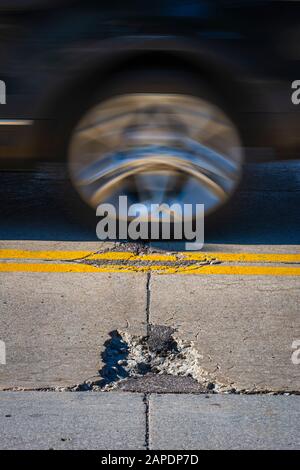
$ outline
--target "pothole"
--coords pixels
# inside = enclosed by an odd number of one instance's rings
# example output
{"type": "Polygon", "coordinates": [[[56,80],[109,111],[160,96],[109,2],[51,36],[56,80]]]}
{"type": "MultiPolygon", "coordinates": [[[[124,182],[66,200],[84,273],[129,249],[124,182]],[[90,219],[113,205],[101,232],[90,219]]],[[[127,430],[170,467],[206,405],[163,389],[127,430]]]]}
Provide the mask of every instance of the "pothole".
{"type": "Polygon", "coordinates": [[[106,348],[102,354],[103,367],[100,373],[101,379],[96,382],[81,384],[77,390],[119,390],[139,392],[176,393],[199,393],[218,392],[223,386],[216,382],[201,366],[202,357],[191,342],[185,341],[178,337],[176,331],[172,328],[160,325],[150,325],[148,336],[137,336],[124,332],[116,330],[110,333],[110,339],[105,343],[106,348]]]}

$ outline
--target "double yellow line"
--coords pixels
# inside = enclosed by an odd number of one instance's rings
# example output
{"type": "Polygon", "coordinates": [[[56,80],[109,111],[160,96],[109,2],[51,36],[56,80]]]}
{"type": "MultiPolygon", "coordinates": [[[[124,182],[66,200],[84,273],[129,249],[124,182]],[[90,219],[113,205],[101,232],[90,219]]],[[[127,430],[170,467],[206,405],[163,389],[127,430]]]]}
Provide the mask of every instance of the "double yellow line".
{"type": "Polygon", "coordinates": [[[149,254],[135,254],[131,252],[119,252],[91,253],[91,251],[29,250],[0,249],[0,272],[32,272],[63,273],[70,272],[74,273],[119,272],[146,272],[153,271],[163,274],[198,274],[205,275],[209,274],[226,275],[258,275],[281,276],[300,276],[300,253],[291,254],[269,253],[251,253],[195,252],[172,254],[153,253],[149,254]]]}

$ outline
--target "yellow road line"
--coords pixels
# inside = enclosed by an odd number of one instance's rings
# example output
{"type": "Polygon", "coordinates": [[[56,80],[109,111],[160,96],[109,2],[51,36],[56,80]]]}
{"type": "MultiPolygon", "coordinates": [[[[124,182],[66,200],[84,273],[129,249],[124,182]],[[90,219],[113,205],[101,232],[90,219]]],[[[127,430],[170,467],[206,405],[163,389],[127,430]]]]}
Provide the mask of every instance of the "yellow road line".
{"type": "MultiPolygon", "coordinates": [[[[216,258],[220,261],[229,262],[241,262],[250,263],[248,262],[257,263],[269,262],[276,263],[291,263],[300,262],[300,253],[236,253],[221,253],[216,252],[212,253],[207,253],[208,257],[212,257],[216,258]]],[[[185,253],[185,258],[189,260],[202,260],[203,254],[201,253],[185,253]]]]}
{"type": "Polygon", "coordinates": [[[294,267],[272,266],[246,266],[232,265],[228,266],[224,265],[206,265],[202,267],[195,267],[189,266],[177,269],[176,273],[181,274],[195,274],[230,275],[239,275],[244,276],[249,275],[266,276],[264,275],[273,276],[300,276],[300,268],[294,267]]]}
{"type": "Polygon", "coordinates": [[[85,264],[72,263],[0,263],[0,272],[33,272],[56,273],[64,273],[68,272],[77,273],[90,273],[105,272],[109,273],[132,272],[144,272],[155,271],[164,274],[189,274],[206,275],[210,274],[221,275],[258,275],[281,276],[300,276],[300,268],[296,267],[270,266],[242,266],[235,265],[227,266],[223,265],[185,266],[166,266],[161,265],[143,266],[117,265],[103,265],[98,267],[85,264]]]}
{"type": "Polygon", "coordinates": [[[86,257],[92,252],[90,251],[70,251],[50,250],[52,251],[46,250],[28,250],[6,249],[0,249],[0,259],[38,259],[51,260],[58,259],[67,260],[86,257]]]}
{"type": "Polygon", "coordinates": [[[43,251],[27,250],[22,250],[0,249],[0,259],[32,259],[55,260],[71,260],[83,258],[87,258],[93,260],[130,260],[157,261],[177,261],[178,258],[174,255],[154,254],[136,255],[131,252],[112,252],[96,253],[94,254],[90,251],[63,251],[57,250],[53,251],[41,250],[43,251]]]}
{"type": "Polygon", "coordinates": [[[25,250],[0,249],[0,259],[28,259],[59,260],[64,261],[83,258],[87,258],[91,260],[125,260],[138,261],[177,262],[178,260],[201,261],[214,258],[218,259],[219,261],[230,262],[261,263],[267,262],[278,263],[300,263],[300,253],[234,253],[212,252],[183,252],[173,255],[156,253],[137,255],[131,252],[114,252],[96,253],[94,254],[90,251],[63,251],[57,250],[53,251],[41,250],[43,251],[25,250]]]}

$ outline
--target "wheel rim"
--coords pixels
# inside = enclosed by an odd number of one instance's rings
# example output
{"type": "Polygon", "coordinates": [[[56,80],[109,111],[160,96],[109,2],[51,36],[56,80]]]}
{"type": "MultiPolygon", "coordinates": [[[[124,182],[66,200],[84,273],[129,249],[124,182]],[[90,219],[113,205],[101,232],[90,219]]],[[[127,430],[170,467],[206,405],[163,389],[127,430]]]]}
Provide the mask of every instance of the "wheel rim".
{"type": "MultiPolygon", "coordinates": [[[[242,152],[239,138],[234,125],[220,109],[204,100],[186,95],[149,93],[151,94],[132,94],[117,96],[95,106],[83,116],[74,131],[71,139],[69,151],[69,170],[73,184],[84,200],[93,208],[104,202],[110,202],[118,209],[119,196],[127,195],[129,204],[143,203],[145,220],[152,214],[152,204],[177,204],[178,210],[182,213],[184,204],[191,204],[189,215],[185,207],[185,215],[191,217],[195,216],[195,203],[204,204],[205,214],[212,212],[225,203],[237,186],[240,177],[242,162],[242,152]]],[[[119,213],[119,218],[128,217],[127,213],[119,213]]]]}

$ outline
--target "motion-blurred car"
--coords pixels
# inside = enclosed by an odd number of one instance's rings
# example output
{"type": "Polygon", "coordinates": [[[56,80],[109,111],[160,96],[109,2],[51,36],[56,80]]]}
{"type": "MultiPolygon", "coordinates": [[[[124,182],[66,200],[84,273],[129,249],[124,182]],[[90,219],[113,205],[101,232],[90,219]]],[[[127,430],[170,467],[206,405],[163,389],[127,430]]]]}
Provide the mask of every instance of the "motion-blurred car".
{"type": "Polygon", "coordinates": [[[0,104],[0,155],[4,164],[34,159],[54,160],[63,159],[66,163],[72,183],[83,200],[94,209],[102,201],[115,201],[119,195],[128,195],[129,203],[142,202],[151,210],[151,203],[162,203],[204,203],[206,214],[216,211],[233,194],[241,177],[244,161],[263,161],[279,158],[296,158],[300,145],[300,108],[292,103],[292,82],[300,77],[300,1],[233,1],[153,0],[149,2],[136,1],[0,0],[0,79],[6,84],[6,104],[0,104]]]}

